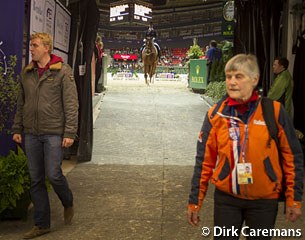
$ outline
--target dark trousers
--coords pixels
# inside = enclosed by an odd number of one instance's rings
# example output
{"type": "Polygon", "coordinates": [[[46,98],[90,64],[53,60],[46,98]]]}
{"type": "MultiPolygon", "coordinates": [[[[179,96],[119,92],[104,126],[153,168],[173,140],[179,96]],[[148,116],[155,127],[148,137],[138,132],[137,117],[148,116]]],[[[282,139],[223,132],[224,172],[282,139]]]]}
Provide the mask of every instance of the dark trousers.
{"type": "Polygon", "coordinates": [[[254,237],[249,235],[249,231],[255,229],[273,229],[274,227],[278,210],[278,199],[266,199],[250,200],[242,199],[234,197],[216,189],[214,195],[214,239],[221,239],[232,240],[239,239],[240,234],[247,237],[245,239],[272,239],[272,235],[267,237],[262,235],[254,237]],[[243,222],[245,224],[243,227],[243,222]]]}

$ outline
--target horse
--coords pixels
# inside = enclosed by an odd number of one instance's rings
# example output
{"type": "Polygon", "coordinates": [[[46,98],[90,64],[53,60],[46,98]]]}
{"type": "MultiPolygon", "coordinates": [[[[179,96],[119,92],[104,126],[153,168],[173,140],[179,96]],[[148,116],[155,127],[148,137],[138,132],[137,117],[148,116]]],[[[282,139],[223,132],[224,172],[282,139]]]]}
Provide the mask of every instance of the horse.
{"type": "Polygon", "coordinates": [[[153,76],[155,73],[157,62],[158,57],[158,53],[157,49],[154,44],[153,39],[154,38],[148,37],[146,39],[146,45],[143,51],[142,52],[142,57],[144,65],[144,71],[145,83],[148,85],[152,83],[152,80],[153,76]],[[149,83],[147,78],[149,75],[149,83]]]}

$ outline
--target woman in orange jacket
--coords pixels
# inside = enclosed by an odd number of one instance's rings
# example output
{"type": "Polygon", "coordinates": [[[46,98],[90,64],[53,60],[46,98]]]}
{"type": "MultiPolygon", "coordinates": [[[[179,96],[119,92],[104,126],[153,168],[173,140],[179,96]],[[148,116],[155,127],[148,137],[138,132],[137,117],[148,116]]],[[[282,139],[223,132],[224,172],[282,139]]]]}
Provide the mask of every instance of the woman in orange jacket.
{"type": "MultiPolygon", "coordinates": [[[[281,179],[285,178],[286,186],[286,218],[291,221],[295,221],[301,214],[301,204],[303,189],[303,153],[292,124],[284,108],[277,102],[273,101],[275,117],[278,130],[278,136],[281,153],[279,155],[275,141],[271,139],[262,112],[261,98],[255,90],[259,80],[259,69],[256,56],[248,54],[238,54],[228,61],[225,68],[227,97],[210,109],[206,116],[198,139],[196,161],[189,200],[187,215],[187,219],[190,224],[196,226],[199,220],[198,214],[206,194],[209,180],[215,185],[214,206],[214,226],[237,229],[234,236],[225,239],[239,239],[239,235],[244,233],[242,228],[243,222],[248,227],[245,233],[252,229],[273,229],[278,209],[278,199],[283,188],[281,179]],[[282,161],[278,160],[281,154],[282,161]]],[[[222,239],[226,237],[220,234],[213,239],[222,239]]],[[[271,239],[270,233],[266,238],[265,234],[263,239],[271,239]]]]}

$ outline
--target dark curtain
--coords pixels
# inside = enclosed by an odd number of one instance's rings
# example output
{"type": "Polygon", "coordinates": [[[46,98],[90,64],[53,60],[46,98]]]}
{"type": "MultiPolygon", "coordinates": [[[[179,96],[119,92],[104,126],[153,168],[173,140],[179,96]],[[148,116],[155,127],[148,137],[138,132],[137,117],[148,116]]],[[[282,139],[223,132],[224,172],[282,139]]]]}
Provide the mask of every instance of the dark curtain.
{"type": "Polygon", "coordinates": [[[75,150],[79,162],[90,161],[92,156],[93,136],[92,88],[91,83],[91,62],[94,49],[97,30],[99,19],[99,11],[95,0],[82,0],[70,5],[69,8],[72,14],[71,45],[71,49],[69,61],[70,65],[73,66],[75,79],[77,85],[79,101],[79,117],[78,140],[71,149],[72,155],[75,150]],[[85,65],[85,74],[81,76],[79,70],[79,65],[85,65]]]}
{"type": "Polygon", "coordinates": [[[304,69],[305,63],[305,29],[304,29],[301,36],[298,36],[298,43],[296,49],[296,54],[295,58],[293,75],[294,83],[293,97],[294,107],[294,126],[302,132],[305,133],[305,116],[303,112],[304,111],[304,107],[303,105],[305,101],[305,96],[304,92],[305,88],[305,73],[304,69]]]}
{"type": "Polygon", "coordinates": [[[272,64],[275,57],[281,54],[281,36],[280,38],[281,31],[280,26],[283,1],[277,0],[235,0],[236,14],[236,25],[234,39],[234,48],[235,54],[242,53],[251,53],[257,56],[261,75],[259,85],[262,88],[265,96],[270,87],[270,81],[272,78],[272,64]]]}

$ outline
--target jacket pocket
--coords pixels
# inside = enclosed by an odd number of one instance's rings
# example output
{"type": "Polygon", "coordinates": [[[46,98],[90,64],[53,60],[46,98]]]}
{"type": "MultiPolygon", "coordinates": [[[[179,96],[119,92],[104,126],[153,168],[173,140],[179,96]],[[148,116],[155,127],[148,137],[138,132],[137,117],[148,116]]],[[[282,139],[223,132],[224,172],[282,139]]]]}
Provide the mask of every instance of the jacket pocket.
{"type": "Polygon", "coordinates": [[[228,160],[226,157],[226,160],[218,176],[218,179],[221,180],[225,179],[229,174],[230,172],[230,165],[228,160]]]}
{"type": "Polygon", "coordinates": [[[272,182],[277,182],[277,177],[275,173],[270,160],[268,156],[263,162],[264,162],[264,165],[268,176],[272,182]]]}

